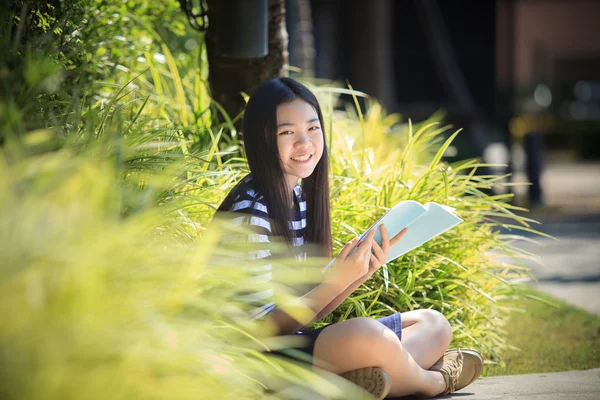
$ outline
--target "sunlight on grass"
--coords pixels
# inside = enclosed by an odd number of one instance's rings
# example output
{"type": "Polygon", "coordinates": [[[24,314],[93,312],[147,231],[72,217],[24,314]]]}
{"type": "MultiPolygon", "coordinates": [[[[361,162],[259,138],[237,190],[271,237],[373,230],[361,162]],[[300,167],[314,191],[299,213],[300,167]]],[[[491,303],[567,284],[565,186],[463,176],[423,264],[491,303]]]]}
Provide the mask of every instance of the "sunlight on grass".
{"type": "Polygon", "coordinates": [[[559,300],[530,289],[526,289],[527,293],[544,300],[544,303],[534,299],[522,299],[518,301],[502,301],[499,306],[513,309],[506,322],[505,328],[507,341],[511,346],[502,359],[502,364],[485,366],[484,376],[506,375],[580,370],[600,367],[600,318],[583,310],[569,305],[559,300]]]}

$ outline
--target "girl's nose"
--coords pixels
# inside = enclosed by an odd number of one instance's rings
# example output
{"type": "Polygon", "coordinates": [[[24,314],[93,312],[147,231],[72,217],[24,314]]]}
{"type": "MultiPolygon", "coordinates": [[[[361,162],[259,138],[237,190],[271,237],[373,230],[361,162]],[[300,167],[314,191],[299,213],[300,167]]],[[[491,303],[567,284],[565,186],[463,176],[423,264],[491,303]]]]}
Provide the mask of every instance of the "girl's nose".
{"type": "Polygon", "coordinates": [[[310,144],[310,138],[308,134],[309,133],[304,132],[298,135],[297,134],[297,139],[295,143],[296,146],[300,146],[310,144]]]}

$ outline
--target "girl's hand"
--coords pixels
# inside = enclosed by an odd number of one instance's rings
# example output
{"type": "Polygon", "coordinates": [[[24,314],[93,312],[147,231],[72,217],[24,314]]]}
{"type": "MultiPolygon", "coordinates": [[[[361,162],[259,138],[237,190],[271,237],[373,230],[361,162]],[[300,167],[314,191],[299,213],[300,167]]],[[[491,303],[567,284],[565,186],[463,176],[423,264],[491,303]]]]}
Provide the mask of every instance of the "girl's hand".
{"type": "Polygon", "coordinates": [[[374,239],[372,244],[373,250],[370,258],[369,269],[366,277],[367,279],[377,270],[382,266],[386,264],[389,253],[389,248],[393,245],[400,241],[402,237],[406,234],[408,228],[405,228],[402,230],[390,240],[389,235],[387,229],[383,223],[381,226],[382,244],[380,247],[374,239]]]}
{"type": "Polygon", "coordinates": [[[373,239],[376,231],[374,228],[364,239],[359,245],[357,236],[347,243],[336,258],[331,271],[325,280],[337,285],[341,285],[346,288],[359,279],[368,274],[374,240],[373,239]]]}

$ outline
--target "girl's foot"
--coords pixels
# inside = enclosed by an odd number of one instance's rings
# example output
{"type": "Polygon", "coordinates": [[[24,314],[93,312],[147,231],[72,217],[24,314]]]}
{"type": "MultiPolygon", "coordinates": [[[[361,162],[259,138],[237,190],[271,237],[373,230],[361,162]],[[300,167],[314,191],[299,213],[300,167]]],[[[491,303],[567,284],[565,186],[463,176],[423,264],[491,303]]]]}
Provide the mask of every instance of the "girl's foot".
{"type": "Polygon", "coordinates": [[[367,367],[346,372],[341,374],[342,377],[350,381],[364,389],[377,399],[383,399],[389,393],[391,386],[391,381],[387,373],[380,368],[376,367],[367,367]]]}
{"type": "Polygon", "coordinates": [[[483,359],[480,353],[474,350],[468,349],[454,349],[447,350],[443,357],[438,360],[429,370],[439,371],[443,376],[447,386],[445,391],[441,394],[443,395],[457,391],[469,385],[477,379],[481,374],[483,370],[483,359]]]}

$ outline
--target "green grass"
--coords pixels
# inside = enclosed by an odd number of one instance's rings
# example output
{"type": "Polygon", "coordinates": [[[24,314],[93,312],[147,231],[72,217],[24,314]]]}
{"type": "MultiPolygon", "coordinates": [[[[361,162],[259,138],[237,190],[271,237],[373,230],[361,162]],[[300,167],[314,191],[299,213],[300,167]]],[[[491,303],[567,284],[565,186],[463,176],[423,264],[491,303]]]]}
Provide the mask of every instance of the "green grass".
{"type": "Polygon", "coordinates": [[[527,310],[513,312],[505,325],[507,343],[515,348],[509,349],[503,357],[504,365],[496,364],[486,365],[483,376],[491,376],[580,370],[600,367],[600,318],[581,309],[569,305],[557,299],[538,292],[533,289],[526,289],[529,293],[542,299],[543,302],[529,298],[518,301],[509,301],[502,305],[527,310]]]}

